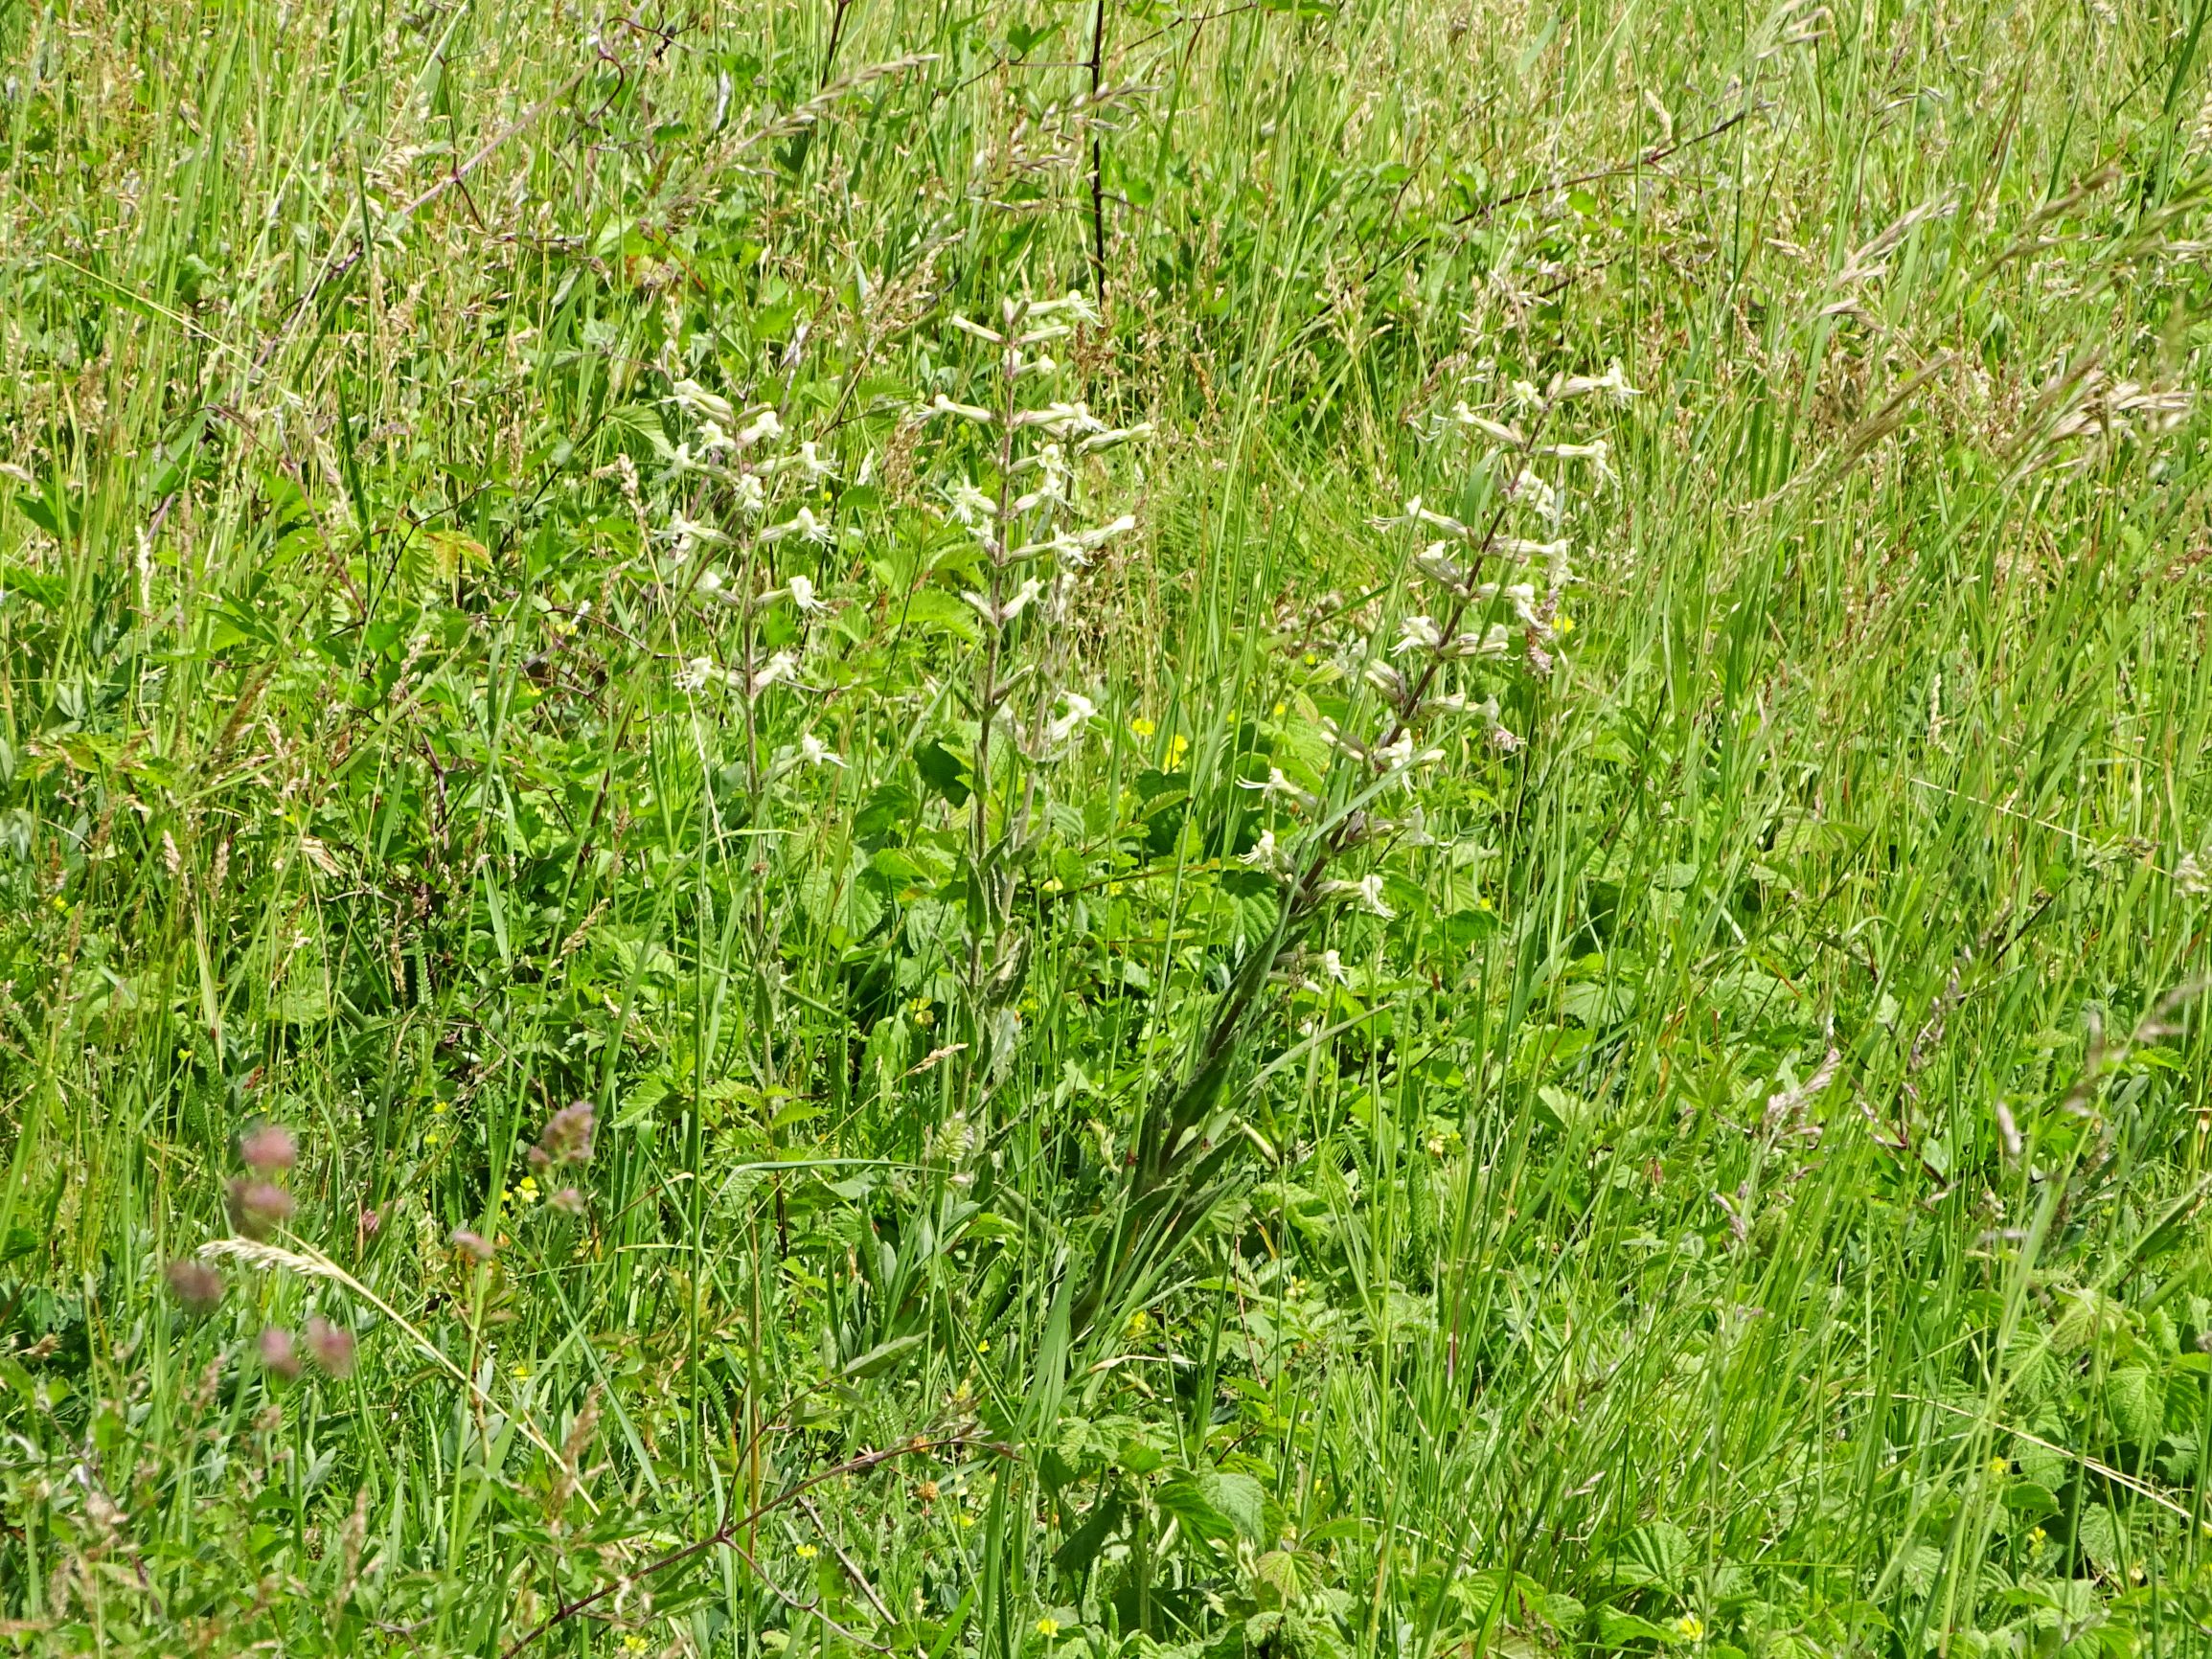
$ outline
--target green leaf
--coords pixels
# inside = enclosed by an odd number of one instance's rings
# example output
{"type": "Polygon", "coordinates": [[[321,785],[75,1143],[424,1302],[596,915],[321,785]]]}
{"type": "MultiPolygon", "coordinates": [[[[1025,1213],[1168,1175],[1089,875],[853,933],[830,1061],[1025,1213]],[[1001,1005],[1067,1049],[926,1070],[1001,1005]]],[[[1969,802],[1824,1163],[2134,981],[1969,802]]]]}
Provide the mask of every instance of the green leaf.
{"type": "Polygon", "coordinates": [[[933,740],[915,751],[917,767],[924,783],[957,808],[964,806],[970,796],[971,784],[966,761],[937,741],[933,740]]]}

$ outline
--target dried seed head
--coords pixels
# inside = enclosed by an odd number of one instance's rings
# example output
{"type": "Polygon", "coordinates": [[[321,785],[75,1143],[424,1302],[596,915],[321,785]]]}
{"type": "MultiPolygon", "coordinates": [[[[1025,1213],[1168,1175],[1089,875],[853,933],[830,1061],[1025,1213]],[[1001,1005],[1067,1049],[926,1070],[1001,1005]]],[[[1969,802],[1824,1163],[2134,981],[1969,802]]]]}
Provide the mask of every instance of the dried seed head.
{"type": "Polygon", "coordinates": [[[588,1163],[592,1155],[595,1125],[595,1110],[589,1102],[581,1100],[554,1114],[546,1124],[530,1157],[533,1169],[542,1173],[550,1168],[588,1163]]]}
{"type": "Polygon", "coordinates": [[[317,1316],[309,1319],[306,1330],[306,1341],[309,1356],[320,1369],[334,1378],[343,1378],[351,1374],[354,1364],[356,1341],[351,1332],[317,1316]]]}
{"type": "Polygon", "coordinates": [[[279,1125],[266,1124],[241,1138],[239,1148],[242,1160],[255,1173],[265,1177],[291,1169],[297,1161],[297,1144],[290,1131],[279,1125]]]}
{"type": "Polygon", "coordinates": [[[186,1313],[195,1318],[203,1318],[215,1311],[223,1298],[225,1287],[220,1275],[206,1263],[192,1259],[171,1261],[164,1270],[169,1290],[186,1313]]]}
{"type": "Polygon", "coordinates": [[[286,1190],[270,1182],[242,1177],[234,1178],[229,1187],[228,1206],[233,1228],[240,1235],[258,1241],[266,1239],[277,1227],[290,1219],[296,1211],[295,1200],[286,1190]]]}
{"type": "Polygon", "coordinates": [[[274,1326],[263,1329],[258,1346],[261,1362],[266,1370],[288,1380],[296,1379],[301,1375],[302,1363],[291,1332],[274,1326]]]}

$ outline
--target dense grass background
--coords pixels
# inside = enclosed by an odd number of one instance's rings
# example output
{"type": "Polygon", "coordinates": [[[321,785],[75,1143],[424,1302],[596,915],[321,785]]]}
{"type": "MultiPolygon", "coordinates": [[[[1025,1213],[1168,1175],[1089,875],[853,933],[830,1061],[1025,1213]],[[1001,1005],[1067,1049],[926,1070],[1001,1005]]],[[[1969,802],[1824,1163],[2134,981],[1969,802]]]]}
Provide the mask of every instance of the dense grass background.
{"type": "Polygon", "coordinates": [[[2212,116],[2202,0],[2104,5],[1012,5],[53,2],[3,11],[0,492],[0,1620],[22,1650],[1047,1654],[2189,1655],[2212,1643],[2208,1073],[2196,1003],[2212,875],[2206,416],[2212,116]],[[1441,720],[1405,826],[1331,866],[1382,898],[1307,913],[1249,858],[1264,829],[1311,851],[1330,834],[1254,784],[1278,766],[1341,808],[1355,789],[1321,723],[1373,726],[1361,672],[1423,607],[1404,501],[1478,517],[1513,472],[1480,424],[1532,420],[1527,392],[1615,363],[1640,397],[1576,400],[1543,435],[1607,450],[1529,462],[1562,496],[1537,533],[1573,544],[1546,677],[1509,658],[1463,670],[1500,719],[1441,720]],[[1136,523],[1095,554],[1063,619],[993,628],[958,596],[1001,580],[955,508],[1013,454],[931,398],[999,407],[992,347],[955,325],[1072,289],[1100,299],[1038,383],[1138,436],[1078,462],[1069,524],[1136,523]],[[762,514],[708,471],[679,379],[782,424],[762,514]],[[298,1136],[294,1216],[259,1249],[225,1243],[241,1135],[273,1122],[298,1136]],[[1283,944],[1181,1162],[1153,1143],[1223,1016],[1283,944]],[[557,1109],[595,1109],[593,1156],[541,1181],[524,1156],[557,1109]],[[1057,749],[978,721],[1015,673],[1038,720],[1097,710],[1057,749]],[[314,1317],[357,1338],[291,1380],[262,1343],[314,1317]],[[226,1295],[200,1318],[165,1289],[165,1266],[205,1255],[226,1295]]]}

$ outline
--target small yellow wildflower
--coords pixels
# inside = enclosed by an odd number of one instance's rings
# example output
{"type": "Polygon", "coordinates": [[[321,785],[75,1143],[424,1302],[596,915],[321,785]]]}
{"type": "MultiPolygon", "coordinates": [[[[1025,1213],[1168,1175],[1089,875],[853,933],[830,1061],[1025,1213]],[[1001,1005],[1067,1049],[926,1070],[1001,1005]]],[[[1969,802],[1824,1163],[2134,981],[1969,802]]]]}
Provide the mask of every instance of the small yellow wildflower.
{"type": "Polygon", "coordinates": [[[1190,747],[1189,739],[1178,733],[1171,739],[1168,755],[1168,768],[1173,769],[1180,765],[1190,747]]]}
{"type": "Polygon", "coordinates": [[[2047,1540],[2047,1534],[2044,1529],[2039,1525],[2030,1530],[2029,1538],[2031,1545],[2039,1548],[2047,1540]]]}
{"type": "Polygon", "coordinates": [[[1055,1638],[1060,1629],[1057,1621],[1048,1615],[1038,1620],[1036,1628],[1038,1634],[1047,1639],[1055,1638]]]}
{"type": "Polygon", "coordinates": [[[525,1205],[536,1202],[540,1195],[535,1176],[525,1176],[516,1190],[516,1195],[525,1205]]]}
{"type": "Polygon", "coordinates": [[[1684,1640],[1694,1643],[1701,1640],[1705,1630],[1701,1622],[1695,1614],[1685,1614],[1675,1621],[1675,1628],[1684,1640]]]}
{"type": "Polygon", "coordinates": [[[1562,611],[1557,614],[1554,621],[1554,625],[1557,632],[1562,635],[1572,632],[1576,625],[1570,615],[1562,611]]]}
{"type": "Polygon", "coordinates": [[[977,1342],[977,1352],[982,1355],[988,1355],[992,1347],[988,1339],[977,1342]]]}
{"type": "Polygon", "coordinates": [[[795,1553],[800,1559],[809,1560],[815,1558],[818,1555],[818,1547],[809,1543],[802,1543],[796,1546],[795,1553]]]}
{"type": "Polygon", "coordinates": [[[1156,728],[1154,722],[1148,718],[1140,716],[1132,718],[1129,724],[1131,733],[1141,739],[1148,739],[1154,735],[1156,728]]]}
{"type": "Polygon", "coordinates": [[[963,1529],[972,1528],[976,1523],[976,1517],[973,1513],[963,1511],[957,1517],[957,1524],[963,1529]]]}
{"type": "Polygon", "coordinates": [[[431,1109],[434,1116],[445,1115],[449,1110],[449,1104],[442,1100],[434,1102],[431,1109]]]}
{"type": "Polygon", "coordinates": [[[511,1368],[511,1375],[513,1380],[520,1382],[527,1382],[532,1375],[528,1364],[517,1363],[511,1368]]]}
{"type": "Polygon", "coordinates": [[[1993,1457],[1989,1465],[1989,1473],[1995,1478],[2001,1478],[2009,1474],[2011,1466],[2008,1460],[2000,1457],[1993,1457]]]}
{"type": "Polygon", "coordinates": [[[1131,1314],[1127,1324],[1127,1333],[1131,1339],[1143,1338],[1151,1327],[1151,1318],[1146,1310],[1140,1309],[1131,1314]]]}
{"type": "Polygon", "coordinates": [[[1272,705],[1271,712],[1271,716],[1279,719],[1285,716],[1287,710],[1287,705],[1279,701],[1272,705]]]}
{"type": "Polygon", "coordinates": [[[633,1632],[625,1634],[622,1645],[626,1652],[644,1652],[649,1645],[644,1637],[633,1632]]]}

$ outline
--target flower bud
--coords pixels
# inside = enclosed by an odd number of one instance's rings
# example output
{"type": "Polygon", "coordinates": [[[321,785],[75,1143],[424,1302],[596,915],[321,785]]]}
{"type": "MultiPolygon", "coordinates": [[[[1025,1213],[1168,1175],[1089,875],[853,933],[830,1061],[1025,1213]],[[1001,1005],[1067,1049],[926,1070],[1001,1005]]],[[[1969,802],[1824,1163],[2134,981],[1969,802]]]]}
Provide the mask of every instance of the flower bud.
{"type": "Polygon", "coordinates": [[[215,1311],[223,1298],[225,1287],[219,1273],[206,1263],[195,1260],[180,1260],[170,1262],[164,1270],[169,1290],[185,1312],[194,1318],[203,1318],[215,1311]]]}
{"type": "Polygon", "coordinates": [[[258,1241],[266,1239],[278,1227],[291,1218],[296,1210],[295,1200],[286,1190],[270,1182],[242,1177],[233,1178],[228,1191],[228,1208],[234,1230],[244,1237],[258,1241]]]}
{"type": "Polygon", "coordinates": [[[292,1334],[284,1329],[274,1326],[263,1329],[258,1346],[261,1362],[267,1371],[287,1380],[294,1380],[301,1375],[302,1365],[292,1334]]]}
{"type": "Polygon", "coordinates": [[[239,1143],[240,1159],[258,1175],[267,1177],[291,1169],[297,1161],[297,1144],[290,1131],[279,1125],[265,1124],[244,1136],[239,1143]]]}
{"type": "Polygon", "coordinates": [[[351,1332],[317,1316],[309,1319],[306,1331],[306,1341],[309,1356],[318,1367],[333,1378],[343,1378],[351,1374],[354,1363],[356,1342],[351,1332]]]}

